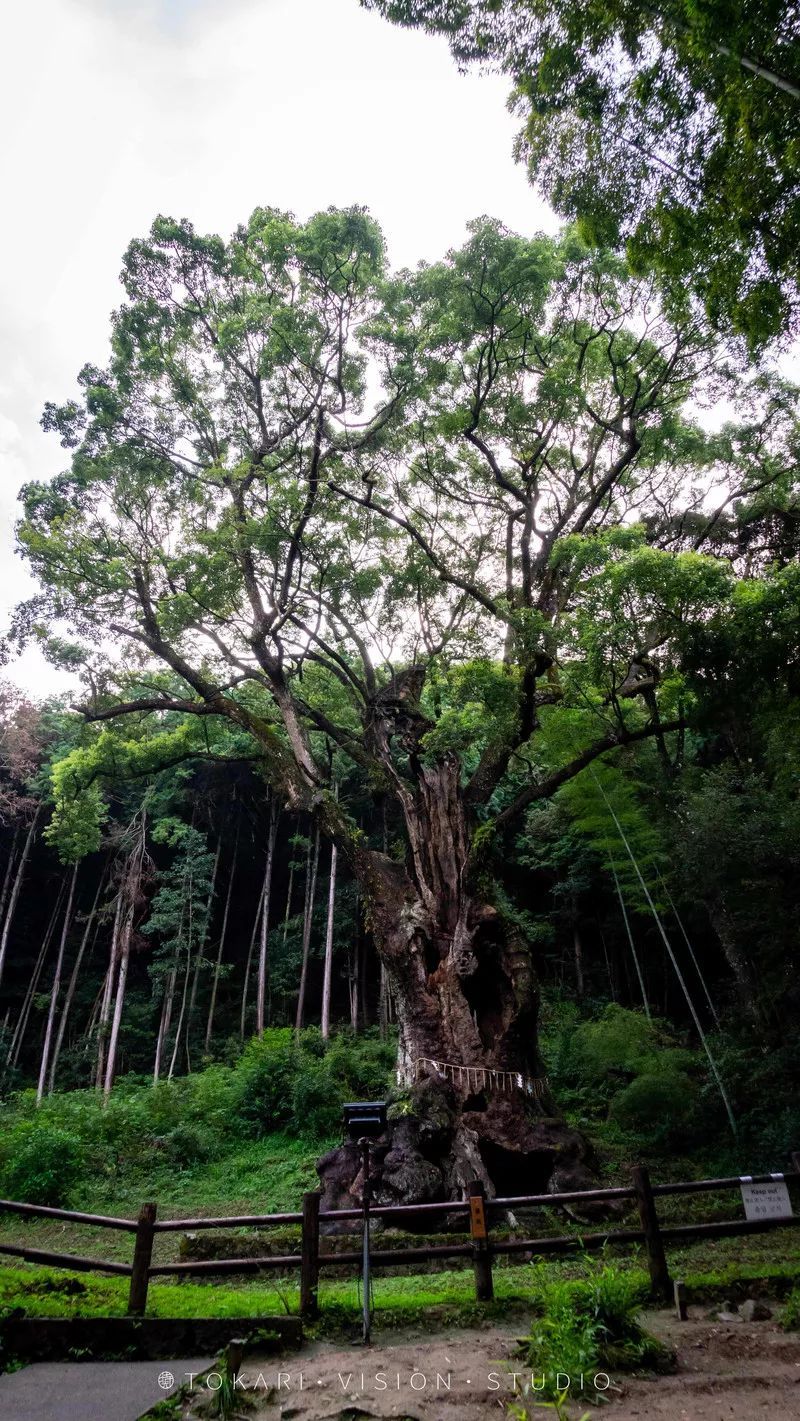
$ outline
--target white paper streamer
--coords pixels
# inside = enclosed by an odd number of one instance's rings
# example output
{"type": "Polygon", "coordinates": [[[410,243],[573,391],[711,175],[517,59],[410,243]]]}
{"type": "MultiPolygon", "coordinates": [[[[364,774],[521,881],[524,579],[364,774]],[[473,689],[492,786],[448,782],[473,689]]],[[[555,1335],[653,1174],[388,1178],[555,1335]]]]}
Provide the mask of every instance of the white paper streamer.
{"type": "Polygon", "coordinates": [[[536,1097],[542,1096],[548,1088],[547,1077],[535,1078],[525,1077],[521,1073],[494,1068],[470,1066],[420,1056],[411,1066],[412,1079],[416,1082],[427,1067],[439,1076],[470,1092],[490,1089],[500,1093],[507,1093],[516,1089],[536,1097]]]}

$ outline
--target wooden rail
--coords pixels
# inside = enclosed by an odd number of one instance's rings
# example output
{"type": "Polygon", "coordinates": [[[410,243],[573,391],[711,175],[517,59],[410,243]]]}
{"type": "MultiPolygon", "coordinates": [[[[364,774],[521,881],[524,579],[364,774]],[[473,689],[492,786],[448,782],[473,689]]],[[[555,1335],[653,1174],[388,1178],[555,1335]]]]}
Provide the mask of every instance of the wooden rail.
{"type": "MultiPolygon", "coordinates": [[[[472,1259],[477,1299],[486,1301],[493,1296],[492,1259],[497,1256],[519,1254],[538,1256],[599,1250],[608,1245],[644,1244],[653,1294],[665,1298],[673,1293],[664,1244],[681,1239],[700,1239],[744,1235],[800,1224],[800,1216],[752,1220],[738,1219],[696,1223],[661,1224],[656,1200],[671,1196],[738,1189],[745,1178],[752,1184],[800,1182],[800,1153],[794,1153],[791,1173],[652,1184],[647,1168],[641,1164],[632,1171],[631,1184],[583,1191],[486,1198],[479,1183],[472,1184],[467,1200],[429,1202],[415,1206],[374,1204],[372,1214],[400,1225],[419,1216],[466,1216],[468,1234],[440,1245],[371,1250],[375,1265],[423,1263],[433,1258],[472,1259]],[[491,1220],[499,1212],[611,1201],[636,1202],[640,1227],[596,1229],[590,1233],[496,1240],[491,1238],[491,1220]]],[[[130,1277],[128,1314],[141,1316],[146,1310],[149,1280],[157,1276],[206,1276],[300,1270],[300,1313],[308,1319],[317,1315],[320,1269],[332,1266],[361,1266],[362,1250],[321,1251],[321,1224],[362,1220],[361,1208],[321,1211],[319,1193],[305,1193],[301,1212],[158,1220],[156,1203],[144,1203],[136,1220],[0,1199],[0,1210],[26,1217],[39,1217],[134,1233],[135,1239],[131,1264],[0,1243],[0,1254],[79,1271],[95,1271],[130,1277]],[[271,1228],[300,1224],[300,1253],[153,1264],[154,1239],[158,1233],[206,1229],[271,1228]]]]}

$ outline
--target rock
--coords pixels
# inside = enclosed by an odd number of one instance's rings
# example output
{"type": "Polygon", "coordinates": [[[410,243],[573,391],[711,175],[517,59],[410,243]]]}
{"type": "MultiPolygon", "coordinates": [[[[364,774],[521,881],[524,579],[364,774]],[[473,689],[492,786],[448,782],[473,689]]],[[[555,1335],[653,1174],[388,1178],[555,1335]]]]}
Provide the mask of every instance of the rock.
{"type": "Polygon", "coordinates": [[[728,1311],[719,1310],[716,1315],[716,1320],[725,1323],[736,1323],[744,1321],[741,1314],[728,1311]]]}
{"type": "Polygon", "coordinates": [[[741,1315],[744,1321],[748,1322],[761,1321],[765,1321],[771,1319],[773,1315],[772,1311],[765,1303],[749,1298],[743,1304],[741,1308],[741,1315]]]}

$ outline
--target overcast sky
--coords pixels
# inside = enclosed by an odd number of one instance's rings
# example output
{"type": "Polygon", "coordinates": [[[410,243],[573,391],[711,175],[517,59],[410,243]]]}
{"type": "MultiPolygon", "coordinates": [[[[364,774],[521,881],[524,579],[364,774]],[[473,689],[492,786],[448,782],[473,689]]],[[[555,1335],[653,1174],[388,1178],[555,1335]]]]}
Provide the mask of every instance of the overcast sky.
{"type": "MultiPolygon", "coordinates": [[[[397,29],[351,0],[152,0],[39,0],[3,8],[0,183],[5,217],[0,235],[0,620],[32,586],[12,546],[20,484],[57,471],[65,458],[55,437],[42,434],[37,423],[45,400],[72,396],[76,372],[85,362],[105,363],[109,313],[122,297],[117,275],[129,238],[144,233],[157,212],[189,218],[201,229],[227,234],[259,204],[289,208],[302,218],[330,204],[365,203],[383,226],[394,265],[436,258],[463,238],[468,219],[487,212],[525,234],[557,226],[510,155],[515,123],[505,110],[506,82],[496,76],[459,75],[444,41],[397,29]]],[[[9,671],[22,686],[40,695],[64,683],[32,651],[9,671]]]]}

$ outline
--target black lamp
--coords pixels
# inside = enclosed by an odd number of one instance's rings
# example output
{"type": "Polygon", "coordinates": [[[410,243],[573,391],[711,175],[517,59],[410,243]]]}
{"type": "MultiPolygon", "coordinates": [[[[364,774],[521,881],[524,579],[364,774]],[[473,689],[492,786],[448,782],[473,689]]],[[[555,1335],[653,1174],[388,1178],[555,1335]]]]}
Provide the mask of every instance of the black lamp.
{"type": "Polygon", "coordinates": [[[362,1172],[363,1234],[362,1267],[363,1339],[366,1345],[370,1343],[371,1320],[370,1233],[370,1203],[372,1195],[372,1186],[370,1174],[370,1143],[384,1133],[387,1123],[387,1109],[385,1102],[351,1102],[343,1105],[343,1120],[348,1136],[362,1147],[362,1172]]]}
{"type": "Polygon", "coordinates": [[[387,1109],[385,1101],[377,1102],[352,1102],[343,1104],[343,1119],[346,1131],[352,1140],[358,1141],[363,1138],[376,1139],[385,1131],[387,1122],[387,1109]]]}

